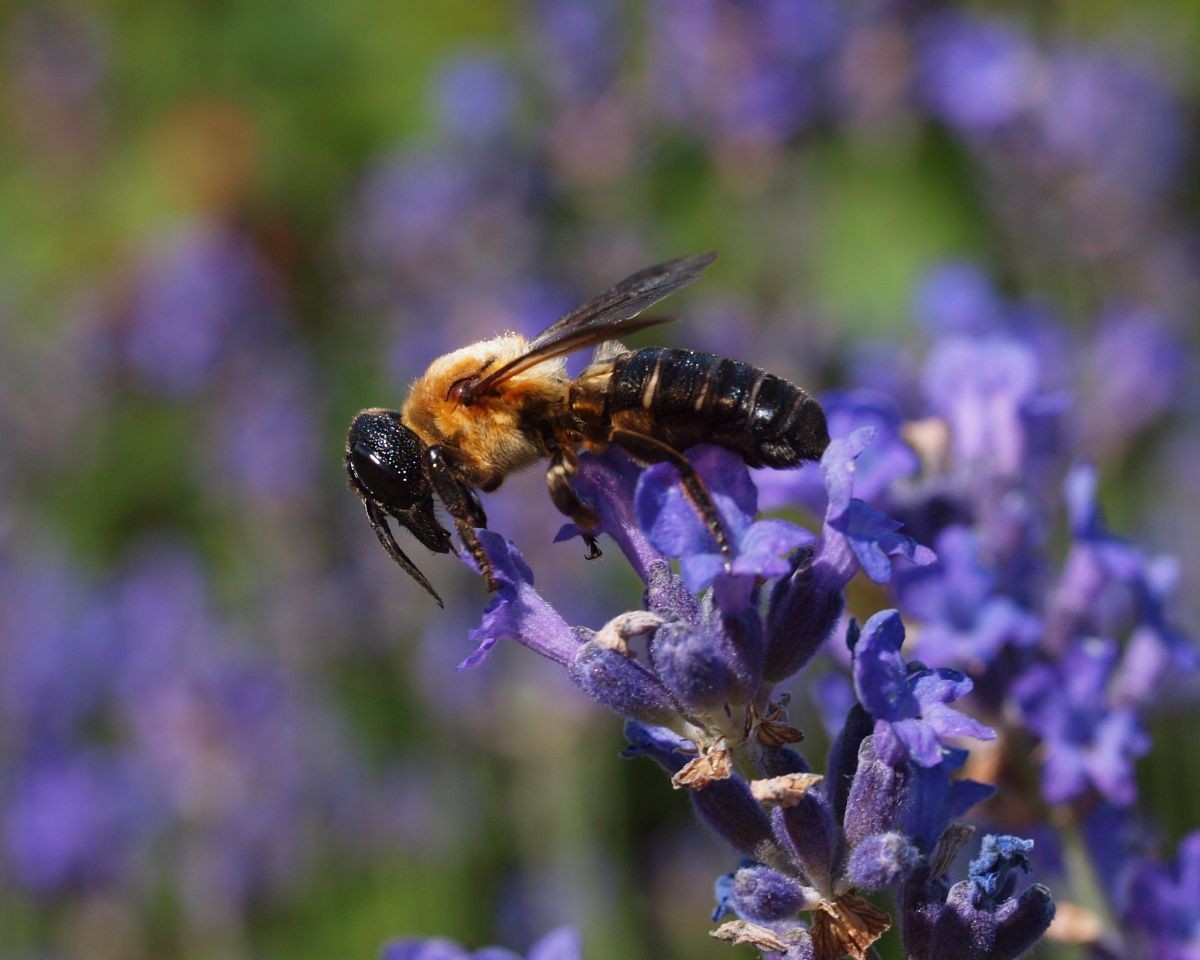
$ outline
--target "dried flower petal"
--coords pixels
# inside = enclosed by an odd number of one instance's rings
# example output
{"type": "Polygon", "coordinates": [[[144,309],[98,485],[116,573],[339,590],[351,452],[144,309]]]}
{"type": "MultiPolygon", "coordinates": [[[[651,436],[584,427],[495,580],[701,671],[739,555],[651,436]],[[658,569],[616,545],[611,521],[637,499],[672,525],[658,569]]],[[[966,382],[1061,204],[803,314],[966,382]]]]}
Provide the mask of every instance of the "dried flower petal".
{"type": "Polygon", "coordinates": [[[811,930],[815,960],[839,960],[848,955],[857,960],[863,960],[870,948],[892,925],[891,917],[867,901],[851,893],[845,893],[833,900],[822,900],[814,911],[811,930]]]}
{"type": "Polygon", "coordinates": [[[792,807],[796,805],[805,797],[809,790],[824,779],[822,775],[810,773],[795,773],[771,778],[751,781],[750,786],[753,795],[763,806],[792,807]]]}
{"type": "Polygon", "coordinates": [[[701,749],[700,754],[685,764],[672,778],[672,786],[676,789],[688,788],[694,790],[699,790],[716,782],[726,780],[732,775],[733,769],[732,755],[726,742],[722,739],[701,749]]]}
{"type": "Polygon", "coordinates": [[[769,928],[761,925],[740,920],[727,922],[709,933],[712,938],[736,945],[750,945],[762,950],[780,952],[786,951],[789,945],[769,928]]]}

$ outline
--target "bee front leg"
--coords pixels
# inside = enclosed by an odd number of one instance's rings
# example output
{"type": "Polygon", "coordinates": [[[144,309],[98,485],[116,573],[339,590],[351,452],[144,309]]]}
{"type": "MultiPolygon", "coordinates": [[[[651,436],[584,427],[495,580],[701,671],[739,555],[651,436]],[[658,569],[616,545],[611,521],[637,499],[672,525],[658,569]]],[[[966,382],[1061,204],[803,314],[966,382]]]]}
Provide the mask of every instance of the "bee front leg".
{"type": "Polygon", "coordinates": [[[578,470],[578,458],[575,450],[567,447],[557,447],[552,455],[547,472],[547,481],[550,497],[556,508],[578,526],[588,549],[586,556],[589,560],[599,558],[602,554],[595,536],[600,521],[594,510],[583,502],[569,481],[578,470]]]}
{"type": "Polygon", "coordinates": [[[431,446],[427,452],[427,463],[434,490],[454,520],[460,538],[484,577],[489,591],[496,591],[500,587],[494,575],[491,563],[476,533],[476,528],[486,528],[487,517],[473,489],[462,481],[456,469],[457,458],[452,450],[439,446],[431,446]]]}

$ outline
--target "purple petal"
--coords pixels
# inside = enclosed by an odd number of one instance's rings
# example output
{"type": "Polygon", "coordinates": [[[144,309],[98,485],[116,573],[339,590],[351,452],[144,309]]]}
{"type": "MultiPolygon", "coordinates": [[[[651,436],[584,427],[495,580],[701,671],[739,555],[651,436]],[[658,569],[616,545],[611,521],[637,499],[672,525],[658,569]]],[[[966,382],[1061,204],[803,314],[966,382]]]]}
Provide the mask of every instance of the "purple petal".
{"type": "Polygon", "coordinates": [[[898,740],[906,747],[909,757],[917,764],[924,767],[933,767],[942,762],[942,749],[936,733],[930,725],[921,720],[912,718],[895,721],[891,725],[892,731],[898,740]]]}
{"type": "Polygon", "coordinates": [[[949,785],[949,794],[946,804],[946,815],[948,819],[960,817],[977,804],[988,799],[995,794],[996,790],[995,786],[968,779],[952,780],[949,785]]]}
{"type": "Polygon", "coordinates": [[[533,587],[533,575],[517,548],[492,530],[476,530],[501,588],[485,609],[481,625],[470,632],[469,639],[477,644],[477,649],[459,664],[459,669],[469,669],[481,663],[495,643],[502,639],[514,639],[538,653],[564,665],[572,662],[580,642],[570,627],[533,587]]]}
{"type": "Polygon", "coordinates": [[[675,557],[715,551],[715,544],[697,515],[695,508],[683,495],[679,487],[679,473],[670,463],[661,463],[650,466],[642,473],[637,485],[635,499],[639,524],[653,545],[668,556],[675,557]]]}
{"type": "MultiPolygon", "coordinates": [[[[652,544],[668,556],[679,557],[690,554],[718,552],[715,540],[696,508],[680,489],[678,472],[671,464],[659,463],[645,470],[638,482],[635,499],[638,521],[652,544]]],[[[703,446],[689,451],[689,458],[708,488],[727,533],[736,545],[744,537],[757,508],[757,492],[744,463],[738,455],[719,447],[703,446]]]]}
{"type": "Polygon", "coordinates": [[[970,678],[958,671],[944,668],[933,670],[925,670],[910,679],[910,686],[916,699],[922,704],[922,708],[927,711],[932,705],[954,702],[969,693],[973,688],[973,683],[970,678]]]}
{"type": "Polygon", "coordinates": [[[951,738],[971,738],[979,740],[993,740],[996,736],[995,731],[971,717],[940,703],[923,707],[923,719],[930,727],[941,741],[951,738]]]}
{"type": "Polygon", "coordinates": [[[1100,527],[1099,512],[1096,494],[1097,484],[1097,476],[1095,468],[1089,464],[1076,464],[1068,473],[1063,485],[1064,497],[1072,535],[1077,538],[1085,538],[1094,535],[1100,527]]]}
{"type": "Polygon", "coordinates": [[[470,956],[463,948],[449,940],[441,939],[420,940],[415,938],[393,941],[385,945],[381,952],[381,960],[470,960],[470,956]]]}
{"type": "Polygon", "coordinates": [[[1087,789],[1088,782],[1083,755],[1075,748],[1062,742],[1048,745],[1042,773],[1042,791],[1045,798],[1051,804],[1064,803],[1080,795],[1087,789]]]}
{"type": "Polygon", "coordinates": [[[774,578],[788,575],[791,571],[788,556],[798,548],[812,543],[816,539],[811,532],[786,521],[777,519],[769,519],[753,523],[739,545],[732,572],[739,575],[757,575],[766,578],[774,578]]]}
{"type": "Polygon", "coordinates": [[[582,960],[582,947],[579,935],[572,927],[561,927],[546,934],[531,947],[528,954],[528,960],[582,960]]]}
{"type": "Polygon", "coordinates": [[[909,688],[905,664],[900,652],[904,639],[904,627],[897,611],[884,611],[873,616],[864,627],[854,651],[853,674],[856,692],[861,703],[878,720],[891,721],[918,716],[919,707],[909,688]]]}
{"type": "MultiPolygon", "coordinates": [[[[651,563],[663,557],[649,542],[639,523],[634,506],[634,495],[643,468],[616,448],[610,448],[598,455],[585,453],[581,456],[579,470],[572,483],[577,492],[595,509],[600,521],[599,529],[617,543],[641,578],[646,581],[651,563]]],[[[574,524],[565,524],[556,536],[555,543],[578,535],[580,531],[574,524]]]]}
{"type": "Polygon", "coordinates": [[[844,525],[838,524],[849,540],[864,570],[873,581],[881,583],[890,580],[892,568],[891,557],[902,557],[915,564],[923,566],[934,563],[937,558],[933,551],[910,538],[897,532],[902,525],[864,502],[855,498],[849,505],[844,518],[844,525]]]}
{"type": "Polygon", "coordinates": [[[867,426],[857,429],[849,437],[840,437],[832,440],[822,457],[821,470],[828,498],[826,518],[827,523],[841,516],[850,504],[854,489],[855,459],[872,441],[877,433],[876,428],[867,426]]]}
{"type": "Polygon", "coordinates": [[[684,582],[688,589],[695,594],[699,593],[725,572],[724,559],[720,553],[711,552],[692,555],[684,555],[680,562],[680,571],[684,582]]]}

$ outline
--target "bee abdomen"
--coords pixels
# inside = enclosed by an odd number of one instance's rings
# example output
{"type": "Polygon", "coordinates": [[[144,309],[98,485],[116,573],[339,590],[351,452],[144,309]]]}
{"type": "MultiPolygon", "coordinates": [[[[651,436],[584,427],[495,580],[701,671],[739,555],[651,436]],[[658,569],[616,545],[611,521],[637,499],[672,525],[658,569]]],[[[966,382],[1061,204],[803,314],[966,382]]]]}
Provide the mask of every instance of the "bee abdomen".
{"type": "Polygon", "coordinates": [[[649,426],[656,436],[680,450],[701,443],[713,443],[739,452],[750,466],[792,467],[803,461],[818,459],[829,441],[824,413],[818,403],[800,388],[757,367],[711,354],[670,348],[647,348],[616,359],[609,389],[608,413],[615,425],[649,426]]]}

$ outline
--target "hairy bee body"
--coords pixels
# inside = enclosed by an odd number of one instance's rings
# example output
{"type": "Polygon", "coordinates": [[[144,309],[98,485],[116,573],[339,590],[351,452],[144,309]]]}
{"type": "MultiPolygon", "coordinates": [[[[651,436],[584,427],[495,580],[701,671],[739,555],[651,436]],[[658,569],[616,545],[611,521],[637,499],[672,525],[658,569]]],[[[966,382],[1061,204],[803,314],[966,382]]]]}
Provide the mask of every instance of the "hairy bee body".
{"type": "Polygon", "coordinates": [[[509,333],[459,349],[434,361],[423,375],[414,382],[402,410],[404,422],[429,446],[444,445],[458,452],[460,469],[469,483],[486,491],[495,489],[506,475],[526,468],[548,455],[541,426],[555,419],[566,409],[569,383],[563,358],[553,358],[506,381],[497,393],[466,405],[456,393],[455,387],[524,354],[529,344],[521,334],[509,333]]]}
{"type": "Polygon", "coordinates": [[[737,452],[752,467],[789,468],[807,460],[818,459],[828,441],[824,414],[819,404],[800,388],[753,365],[712,354],[682,349],[646,348],[614,358],[607,393],[606,415],[613,425],[653,436],[680,451],[702,443],[712,443],[737,452]]]}
{"type": "Polygon", "coordinates": [[[388,554],[441,604],[431,584],[398,546],[387,520],[397,520],[433,552],[453,550],[450,532],[441,526],[435,511],[435,496],[452,518],[461,540],[492,589],[500,589],[478,532],[488,521],[475,490],[494,491],[507,475],[546,459],[548,492],[555,507],[575,523],[588,545],[588,557],[597,557],[600,516],[572,485],[581,448],[597,451],[615,445],[643,463],[670,462],[678,469],[681,487],[707,524],[730,570],[734,552],[703,479],[681,451],[707,442],[738,452],[749,466],[785,468],[819,458],[829,441],[822,407],[800,388],[755,366],[706,353],[664,347],[627,351],[615,338],[664,322],[667,318],[642,316],[643,310],[698,278],[716,256],[710,253],[680,258],[641,270],[559,319],[531,340],[513,332],[475,343],[438,358],[413,385],[401,411],[367,408],[354,417],[347,435],[344,458],[349,485],[362,502],[373,531],[388,554]],[[564,357],[587,346],[597,348],[591,364],[574,380],[567,375],[564,357]]]}

